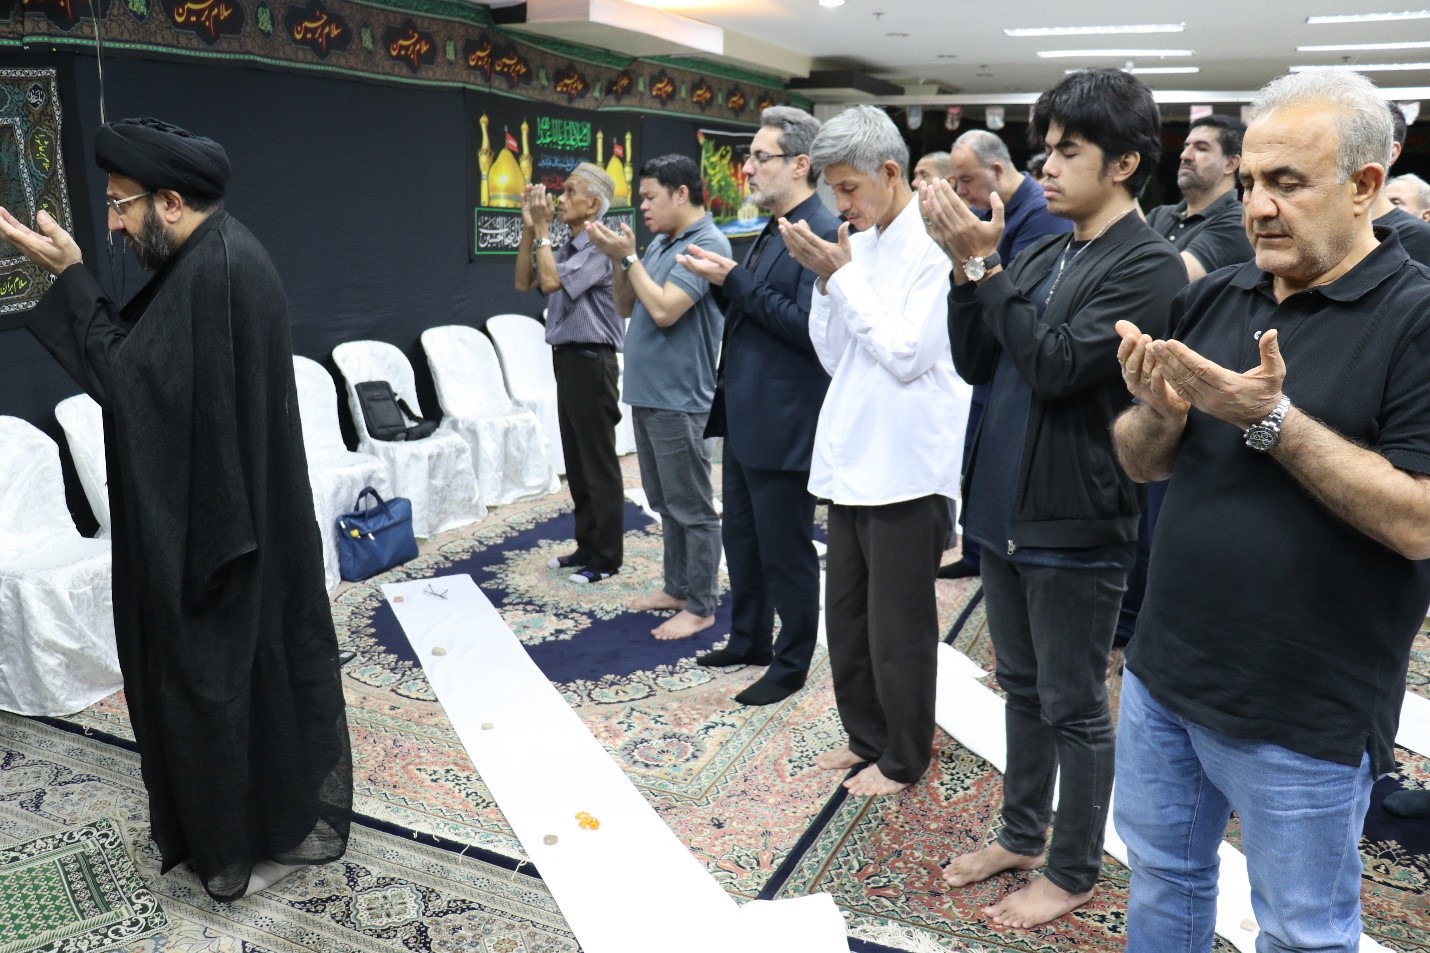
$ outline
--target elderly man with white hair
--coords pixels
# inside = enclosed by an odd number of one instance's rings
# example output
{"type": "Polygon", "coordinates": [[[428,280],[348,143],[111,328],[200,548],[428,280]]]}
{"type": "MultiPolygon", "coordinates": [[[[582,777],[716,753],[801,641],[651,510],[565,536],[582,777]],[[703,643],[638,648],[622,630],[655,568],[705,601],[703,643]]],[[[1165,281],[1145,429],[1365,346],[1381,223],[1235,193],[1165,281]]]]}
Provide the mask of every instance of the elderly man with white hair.
{"type": "Polygon", "coordinates": [[[568,484],[573,499],[576,549],[549,561],[550,568],[568,571],[570,581],[585,585],[616,575],[623,563],[624,485],[613,431],[620,420],[617,352],[624,346],[625,323],[616,310],[613,294],[613,263],[592,241],[586,227],[604,216],[614,195],[614,181],[600,166],[583,161],[566,178],[555,210],[571,238],[557,249],[550,236],[554,210],[543,185],[527,186],[522,200],[523,229],[516,259],[515,286],[520,292],[535,288],[547,297],[546,342],[552,346],[559,428],[568,484]]]}
{"type": "Polygon", "coordinates": [[[1153,340],[1123,321],[1119,362],[1136,404],[1114,424],[1114,441],[1125,470],[1140,482],[1172,478],[1157,528],[1145,598],[1123,681],[1117,749],[1115,822],[1131,858],[1128,953],[1187,953],[1212,949],[1219,848],[1231,811],[1239,817],[1262,952],[1304,950],[1351,953],[1360,949],[1362,864],[1358,845],[1374,779],[1390,771],[1409,655],[1430,595],[1430,276],[1410,260],[1395,231],[1371,221],[1392,153],[1391,118],[1376,88],[1362,75],[1312,70],[1279,78],[1259,93],[1245,137],[1239,177],[1254,260],[1193,283],[1172,305],[1173,340],[1153,340]]]}
{"type": "Polygon", "coordinates": [[[1385,187],[1385,194],[1392,204],[1426,222],[1430,222],[1430,183],[1411,172],[1391,179],[1385,187]]]}
{"type": "Polygon", "coordinates": [[[821,769],[844,770],[868,762],[845,786],[856,796],[894,794],[922,776],[931,759],[938,627],[933,584],[949,526],[948,500],[958,494],[962,434],[968,409],[968,388],[955,375],[944,317],[949,283],[949,260],[928,236],[907,177],[908,150],[892,121],[880,109],[859,105],[826,122],[810,150],[812,164],[832,190],[844,220],[835,243],[820,239],[806,223],[781,220],[781,231],[791,255],[818,276],[809,319],[811,341],[832,380],[817,423],[809,491],[830,500],[827,569],[827,633],[836,700],[850,743],[815,759],[821,769]]]}

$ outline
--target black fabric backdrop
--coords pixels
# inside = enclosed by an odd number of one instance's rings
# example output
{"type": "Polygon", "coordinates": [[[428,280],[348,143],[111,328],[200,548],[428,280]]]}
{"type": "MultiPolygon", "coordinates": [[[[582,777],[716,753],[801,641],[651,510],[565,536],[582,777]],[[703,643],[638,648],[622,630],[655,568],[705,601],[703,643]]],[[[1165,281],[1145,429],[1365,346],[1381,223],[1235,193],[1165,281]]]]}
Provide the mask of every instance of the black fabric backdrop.
{"type": "MultiPolygon", "coordinates": [[[[225,204],[267,247],[285,284],[295,351],[334,369],[329,356],[336,343],[371,338],[398,345],[412,362],[425,410],[436,413],[436,400],[418,338],[427,327],[451,323],[479,326],[492,314],[511,312],[539,315],[545,301],[536,293],[518,294],[512,286],[513,258],[505,256],[469,261],[467,185],[468,139],[463,91],[413,87],[182,61],[125,58],[109,53],[104,60],[107,117],[154,115],[214,138],[226,147],[234,169],[225,204]]],[[[3,52],[0,67],[52,65],[60,72],[65,150],[79,242],[104,288],[123,302],[145,282],[121,241],[109,256],[102,206],[106,178],[92,163],[92,139],[99,122],[99,85],[92,55],[3,52]]],[[[70,503],[83,532],[95,525],[76,482],[52,407],[79,390],[24,329],[0,332],[0,413],[29,420],[60,442],[70,503]]],[[[678,151],[699,159],[695,122],[643,116],[643,157],[678,151]]],[[[344,401],[340,415],[351,444],[352,435],[344,401]]]]}

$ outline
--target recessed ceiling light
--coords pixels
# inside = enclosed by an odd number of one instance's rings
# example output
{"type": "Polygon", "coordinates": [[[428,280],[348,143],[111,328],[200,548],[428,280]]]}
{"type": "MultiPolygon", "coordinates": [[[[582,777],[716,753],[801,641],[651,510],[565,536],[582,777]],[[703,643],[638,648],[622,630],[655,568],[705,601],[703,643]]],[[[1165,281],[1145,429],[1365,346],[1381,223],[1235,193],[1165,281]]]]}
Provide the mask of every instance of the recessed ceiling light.
{"type": "Polygon", "coordinates": [[[1381,51],[1430,48],[1430,41],[1403,41],[1395,42],[1352,44],[1305,45],[1296,47],[1298,52],[1328,52],[1351,51],[1381,51]]]}
{"type": "Polygon", "coordinates": [[[1083,50],[1060,50],[1038,51],[1036,55],[1041,58],[1100,58],[1113,57],[1123,59],[1141,57],[1156,58],[1193,56],[1195,50],[1161,49],[1085,49],[1083,50]]]}
{"type": "Polygon", "coordinates": [[[1012,37],[1037,37],[1050,36],[1176,33],[1185,31],[1185,23],[1174,24],[1153,24],[1098,26],[1067,26],[1040,28],[1022,28],[1004,29],[1005,35],[1012,37]]]}
{"type": "Polygon", "coordinates": [[[892,37],[904,38],[910,36],[910,34],[906,32],[888,32],[885,36],[892,37]]]}
{"type": "MultiPolygon", "coordinates": [[[[1123,71],[1134,74],[1194,74],[1200,71],[1199,67],[1190,66],[1186,67],[1141,67],[1123,68],[1123,71]]],[[[1065,69],[1065,74],[1069,75],[1083,71],[1080,69],[1065,69]]]]}
{"type": "Polygon", "coordinates": [[[1430,61],[1419,63],[1363,64],[1294,65],[1290,67],[1290,72],[1301,72],[1326,69],[1331,70],[1366,72],[1393,71],[1430,71],[1430,61]]]}
{"type": "Polygon", "coordinates": [[[936,58],[943,59],[952,59],[957,58],[957,54],[937,54],[936,58]]]}
{"type": "Polygon", "coordinates": [[[1393,13],[1354,14],[1340,15],[1312,16],[1307,18],[1306,23],[1314,25],[1394,21],[1407,20],[1430,19],[1430,10],[1393,13]]]}
{"type": "Polygon", "coordinates": [[[846,0],[817,0],[820,6],[832,8],[842,6],[846,0]]]}

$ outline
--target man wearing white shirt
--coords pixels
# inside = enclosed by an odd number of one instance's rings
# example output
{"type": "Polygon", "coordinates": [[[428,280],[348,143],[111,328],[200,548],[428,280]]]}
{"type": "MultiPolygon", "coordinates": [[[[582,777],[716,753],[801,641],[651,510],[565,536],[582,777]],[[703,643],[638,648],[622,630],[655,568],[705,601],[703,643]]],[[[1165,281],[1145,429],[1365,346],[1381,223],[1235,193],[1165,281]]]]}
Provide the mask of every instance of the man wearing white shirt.
{"type": "Polygon", "coordinates": [[[837,209],[845,219],[836,244],[820,239],[803,223],[780,222],[789,253],[819,277],[811,306],[809,336],[832,379],[816,430],[809,491],[830,501],[827,568],[827,633],[836,700],[850,744],[815,759],[820,768],[845,771],[867,761],[867,766],[844,784],[855,796],[891,795],[917,780],[927,768],[932,751],[938,624],[933,584],[949,526],[948,499],[956,496],[970,391],[954,371],[945,321],[950,262],[927,234],[907,179],[908,150],[892,121],[877,107],[861,106],[848,109],[825,124],[811,149],[811,161],[835,194],[837,209]]]}

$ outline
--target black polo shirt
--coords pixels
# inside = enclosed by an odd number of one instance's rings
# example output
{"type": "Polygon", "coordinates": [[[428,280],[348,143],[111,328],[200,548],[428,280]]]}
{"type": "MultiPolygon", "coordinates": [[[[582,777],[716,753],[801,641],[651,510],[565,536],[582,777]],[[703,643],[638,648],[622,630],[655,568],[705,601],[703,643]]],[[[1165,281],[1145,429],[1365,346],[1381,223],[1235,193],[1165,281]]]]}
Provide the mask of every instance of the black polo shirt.
{"type": "MultiPolygon", "coordinates": [[[[1430,561],[1412,562],[1348,526],[1321,506],[1272,457],[1246,448],[1239,428],[1191,410],[1153,542],[1146,594],[1128,665],[1162,704],[1198,725],[1232,736],[1267,741],[1313,757],[1354,766],[1369,747],[1376,774],[1390,772],[1411,644],[1430,604],[1430,561]]],[[[1371,448],[1403,470],[1430,474],[1430,270],[1409,260],[1392,230],[1376,227],[1381,245],[1340,280],[1275,301],[1269,277],[1251,262],[1190,284],[1171,307],[1174,335],[1220,366],[1242,371],[1259,364],[1256,336],[1274,326],[1288,370],[1283,389],[1296,407],[1358,444],[1371,448]]]]}
{"type": "Polygon", "coordinates": [[[1173,244],[1179,252],[1189,252],[1201,263],[1208,274],[1228,265],[1243,263],[1252,259],[1253,252],[1246,235],[1242,217],[1242,205],[1234,187],[1197,214],[1186,216],[1187,202],[1156,207],[1147,214],[1148,225],[1173,244]]]}
{"type": "Polygon", "coordinates": [[[1391,227],[1396,231],[1401,245],[1412,260],[1430,266],[1430,224],[1407,212],[1403,208],[1397,207],[1374,221],[1374,225],[1391,227]]]}

